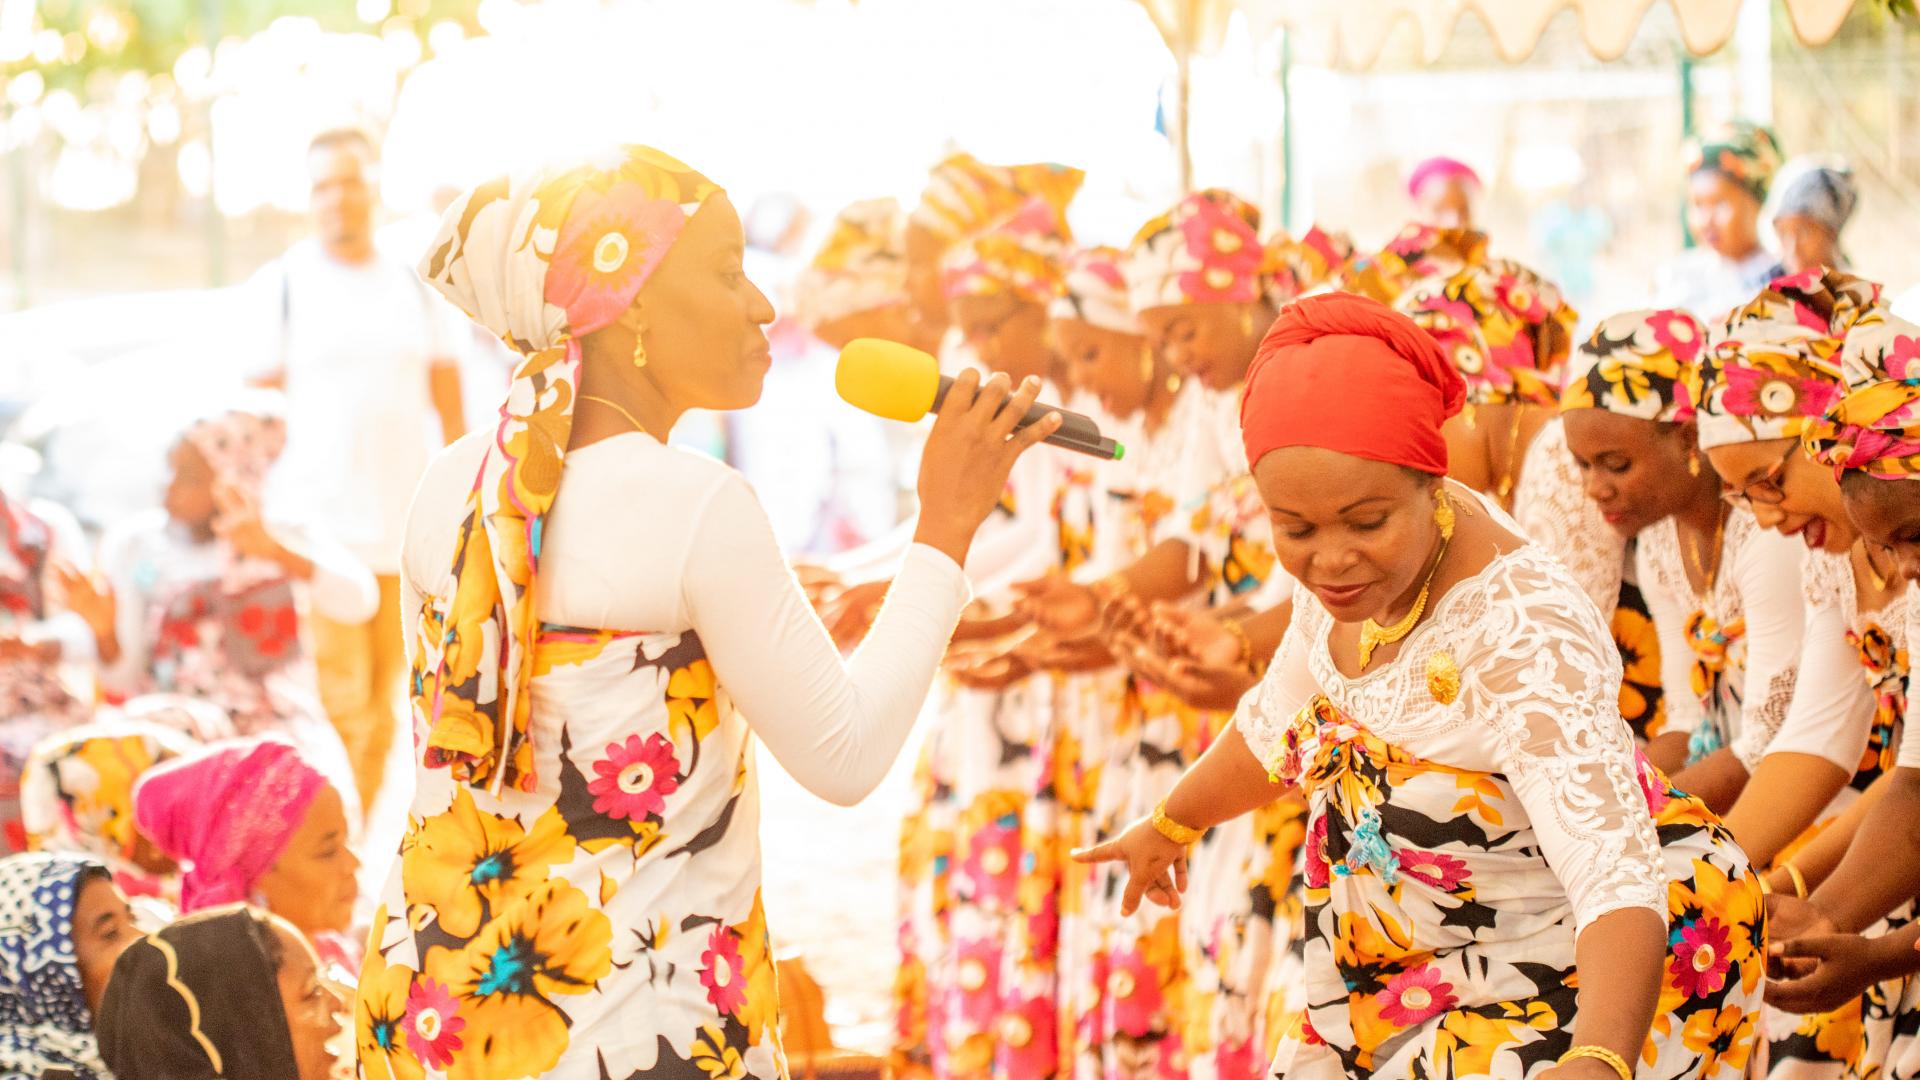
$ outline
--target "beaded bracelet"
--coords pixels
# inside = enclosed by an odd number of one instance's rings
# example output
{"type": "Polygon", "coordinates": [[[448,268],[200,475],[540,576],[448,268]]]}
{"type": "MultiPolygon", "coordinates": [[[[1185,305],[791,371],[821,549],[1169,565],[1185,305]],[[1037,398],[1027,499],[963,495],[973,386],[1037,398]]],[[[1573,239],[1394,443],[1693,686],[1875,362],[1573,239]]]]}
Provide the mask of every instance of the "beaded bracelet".
{"type": "Polygon", "coordinates": [[[1613,1068],[1622,1080],[1634,1080],[1632,1071],[1623,1057],[1612,1049],[1597,1045],[1580,1045],[1572,1048],[1558,1060],[1561,1065],[1577,1059],[1591,1059],[1600,1061],[1613,1068]]]}

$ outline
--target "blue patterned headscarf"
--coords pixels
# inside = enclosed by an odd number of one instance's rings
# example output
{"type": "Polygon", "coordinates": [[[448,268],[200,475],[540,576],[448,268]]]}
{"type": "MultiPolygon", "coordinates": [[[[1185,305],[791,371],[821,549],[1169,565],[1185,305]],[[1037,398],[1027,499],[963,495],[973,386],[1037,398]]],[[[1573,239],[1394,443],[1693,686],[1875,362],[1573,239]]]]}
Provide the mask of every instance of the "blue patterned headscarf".
{"type": "Polygon", "coordinates": [[[103,863],[85,857],[39,853],[14,855],[0,860],[0,1080],[37,1080],[49,1069],[69,1069],[81,1080],[109,1080],[108,1071],[100,1058],[76,957],[72,923],[81,887],[92,875],[111,876],[103,863]]]}

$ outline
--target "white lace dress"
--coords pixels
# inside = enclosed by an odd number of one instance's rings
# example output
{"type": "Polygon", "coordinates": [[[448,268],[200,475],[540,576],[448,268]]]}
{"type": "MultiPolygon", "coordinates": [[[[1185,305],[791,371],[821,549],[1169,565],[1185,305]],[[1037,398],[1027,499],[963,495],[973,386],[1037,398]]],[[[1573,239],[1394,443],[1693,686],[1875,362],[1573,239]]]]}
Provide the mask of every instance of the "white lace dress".
{"type": "MultiPolygon", "coordinates": [[[[1636,571],[1658,634],[1669,730],[1690,732],[1688,764],[1726,746],[1751,773],[1785,723],[1794,690],[1805,625],[1801,566],[1805,552],[1797,541],[1762,529],[1749,511],[1734,509],[1727,516],[1714,580],[1704,597],[1691,585],[1675,520],[1668,517],[1645,530],[1637,539],[1636,571]]],[[[1700,562],[1712,567],[1716,558],[1701,545],[1700,562]]]]}
{"type": "Polygon", "coordinates": [[[1306,1022],[1281,1045],[1272,1069],[1291,1080],[1362,1075],[1527,1077],[1545,1071],[1569,1048],[1575,1019],[1575,942],[1580,932],[1606,913],[1637,908],[1655,911],[1673,927],[1659,1013],[1636,1075],[1655,1078],[1742,1076],[1753,1044],[1762,968],[1759,890],[1743,856],[1698,802],[1672,791],[1638,753],[1615,705],[1620,668],[1601,614],[1558,561],[1536,546],[1497,556],[1483,571],[1449,590],[1391,660],[1355,679],[1336,669],[1327,644],[1334,620],[1310,594],[1298,596],[1293,624],[1264,683],[1244,701],[1235,721],[1253,751],[1281,781],[1299,784],[1311,804],[1306,852],[1306,1022]]]}

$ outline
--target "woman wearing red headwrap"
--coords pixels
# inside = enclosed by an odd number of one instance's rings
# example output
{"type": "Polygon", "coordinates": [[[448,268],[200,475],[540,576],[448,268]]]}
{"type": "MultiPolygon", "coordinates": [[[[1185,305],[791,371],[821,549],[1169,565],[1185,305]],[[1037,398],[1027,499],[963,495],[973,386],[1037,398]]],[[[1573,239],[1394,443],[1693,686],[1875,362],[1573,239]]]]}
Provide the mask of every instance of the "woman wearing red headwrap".
{"type": "Polygon", "coordinates": [[[1077,858],[1128,864],[1127,908],[1146,898],[1177,905],[1188,882],[1187,849],[1202,833],[1297,786],[1311,804],[1306,856],[1306,1019],[1282,1045],[1274,1070],[1293,1079],[1356,1075],[1593,1078],[1742,1076],[1752,1048],[1762,962],[1759,883],[1716,819],[1639,758],[1616,706],[1620,667],[1603,618],[1569,575],[1485,499],[1447,481],[1443,421],[1460,409],[1465,387],[1442,351],[1410,321],[1365,298],[1336,294],[1297,302],[1274,324],[1250,372],[1241,421],[1249,463],[1274,520],[1279,561],[1300,583],[1293,620],[1271,669],[1228,728],[1152,816],[1077,858]]]}

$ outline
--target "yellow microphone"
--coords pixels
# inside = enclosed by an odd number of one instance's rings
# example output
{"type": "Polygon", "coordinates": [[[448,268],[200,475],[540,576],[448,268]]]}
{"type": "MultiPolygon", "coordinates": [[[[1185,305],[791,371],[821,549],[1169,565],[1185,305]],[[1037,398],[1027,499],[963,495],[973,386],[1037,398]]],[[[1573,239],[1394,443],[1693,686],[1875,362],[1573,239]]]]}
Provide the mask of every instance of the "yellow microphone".
{"type": "MultiPolygon", "coordinates": [[[[863,337],[847,344],[840,354],[835,377],[835,388],[844,401],[881,418],[911,423],[938,409],[953,381],[939,373],[937,358],[926,352],[897,342],[863,337]]],[[[1056,412],[1063,419],[1060,427],[1043,441],[1049,444],[1107,460],[1119,460],[1125,455],[1123,445],[1102,436],[1095,422],[1084,415],[1036,402],[1015,427],[1018,431],[1056,412]]]]}

